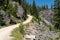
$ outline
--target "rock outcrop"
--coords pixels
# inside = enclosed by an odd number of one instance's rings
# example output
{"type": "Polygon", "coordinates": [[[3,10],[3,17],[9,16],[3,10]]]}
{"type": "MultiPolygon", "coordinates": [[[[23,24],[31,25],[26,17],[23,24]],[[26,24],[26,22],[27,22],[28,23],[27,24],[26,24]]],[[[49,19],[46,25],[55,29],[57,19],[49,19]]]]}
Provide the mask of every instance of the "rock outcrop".
{"type": "Polygon", "coordinates": [[[41,11],[39,12],[41,17],[45,18],[45,19],[51,23],[53,23],[53,14],[54,12],[52,10],[48,9],[47,10],[41,11]]]}
{"type": "Polygon", "coordinates": [[[9,23],[10,21],[9,15],[4,11],[2,9],[0,12],[3,16],[4,20],[3,19],[4,23],[9,23]]]}
{"type": "Polygon", "coordinates": [[[18,17],[22,18],[24,15],[24,10],[22,6],[20,5],[19,4],[19,3],[14,1],[10,1],[10,2],[13,6],[17,5],[18,9],[17,7],[17,14],[16,12],[17,17],[18,17]]]}

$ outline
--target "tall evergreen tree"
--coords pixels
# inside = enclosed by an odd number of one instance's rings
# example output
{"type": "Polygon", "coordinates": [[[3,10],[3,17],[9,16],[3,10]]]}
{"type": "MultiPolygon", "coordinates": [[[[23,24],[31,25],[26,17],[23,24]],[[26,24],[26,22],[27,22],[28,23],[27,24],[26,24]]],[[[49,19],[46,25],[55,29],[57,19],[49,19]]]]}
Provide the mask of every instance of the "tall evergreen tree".
{"type": "Polygon", "coordinates": [[[53,10],[53,5],[51,5],[51,10],[53,10]]]}
{"type": "Polygon", "coordinates": [[[37,7],[34,0],[33,1],[33,3],[31,9],[31,15],[33,15],[36,19],[36,20],[39,24],[40,19],[38,9],[37,11],[37,7]]]}
{"type": "Polygon", "coordinates": [[[4,0],[0,0],[0,6],[3,6],[4,4],[4,0]]]}
{"type": "Polygon", "coordinates": [[[54,13],[55,11],[54,18],[55,28],[60,29],[60,0],[55,0],[54,3],[54,13]]]}
{"type": "Polygon", "coordinates": [[[31,10],[32,13],[31,14],[37,18],[38,18],[38,14],[39,16],[38,11],[36,5],[34,0],[33,0],[32,9],[31,7],[32,11],[31,10]]]}
{"type": "Polygon", "coordinates": [[[24,10],[24,14],[23,19],[26,20],[27,16],[27,5],[26,0],[22,0],[22,6],[24,10]]]}
{"type": "Polygon", "coordinates": [[[0,11],[0,26],[3,26],[4,24],[3,20],[4,20],[3,16],[0,11]]]}
{"type": "Polygon", "coordinates": [[[10,0],[4,0],[4,6],[3,6],[5,11],[8,9],[9,1],[10,0]]]}
{"type": "Polygon", "coordinates": [[[45,8],[48,9],[48,5],[45,5],[45,8]]]}
{"type": "Polygon", "coordinates": [[[44,5],[40,8],[43,10],[44,10],[48,9],[48,5],[44,5]]]}

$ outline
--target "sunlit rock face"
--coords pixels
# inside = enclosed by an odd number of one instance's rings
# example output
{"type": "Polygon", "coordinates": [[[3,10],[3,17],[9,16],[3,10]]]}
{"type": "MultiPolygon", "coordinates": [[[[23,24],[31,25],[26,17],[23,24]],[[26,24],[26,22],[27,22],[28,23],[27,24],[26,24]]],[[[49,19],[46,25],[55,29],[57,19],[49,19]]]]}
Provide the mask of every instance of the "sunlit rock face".
{"type": "Polygon", "coordinates": [[[24,14],[24,11],[22,7],[20,6],[18,6],[18,8],[17,17],[18,17],[22,18],[24,14]]]}
{"type": "Polygon", "coordinates": [[[52,10],[48,9],[49,10],[40,11],[40,15],[48,21],[52,23],[53,23],[53,14],[54,12],[52,10]]]}
{"type": "Polygon", "coordinates": [[[10,1],[10,4],[13,4],[13,6],[17,5],[17,14],[16,12],[17,17],[18,17],[22,18],[24,15],[24,11],[23,7],[19,5],[19,3],[14,1],[10,1]]]}
{"type": "Polygon", "coordinates": [[[10,21],[10,19],[8,15],[5,11],[1,10],[0,12],[3,16],[4,20],[2,20],[6,23],[9,23],[10,21]]]}

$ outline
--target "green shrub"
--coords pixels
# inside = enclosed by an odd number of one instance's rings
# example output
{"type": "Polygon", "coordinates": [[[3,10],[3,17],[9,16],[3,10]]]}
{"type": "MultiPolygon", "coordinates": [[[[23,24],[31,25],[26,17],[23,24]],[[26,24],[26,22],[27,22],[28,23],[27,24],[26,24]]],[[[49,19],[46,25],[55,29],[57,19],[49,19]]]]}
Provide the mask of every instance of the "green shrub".
{"type": "Polygon", "coordinates": [[[24,25],[21,24],[19,27],[19,30],[21,34],[24,34],[24,25]]]}
{"type": "Polygon", "coordinates": [[[19,28],[16,28],[16,30],[15,28],[13,32],[12,30],[12,35],[11,36],[13,37],[12,40],[23,40],[23,35],[20,33],[19,28]]]}
{"type": "Polygon", "coordinates": [[[58,37],[54,40],[59,40],[59,37],[58,37]]]}
{"type": "Polygon", "coordinates": [[[0,11],[0,26],[6,25],[5,24],[3,20],[4,20],[2,13],[1,15],[1,13],[0,11]]]}
{"type": "Polygon", "coordinates": [[[12,31],[12,35],[10,36],[15,37],[11,40],[23,40],[24,30],[24,25],[21,24],[18,28],[14,29],[14,31],[12,31]]]}
{"type": "Polygon", "coordinates": [[[16,17],[17,7],[17,5],[13,6],[14,5],[10,4],[8,6],[7,13],[8,11],[9,15],[14,15],[12,16],[16,17]]]}

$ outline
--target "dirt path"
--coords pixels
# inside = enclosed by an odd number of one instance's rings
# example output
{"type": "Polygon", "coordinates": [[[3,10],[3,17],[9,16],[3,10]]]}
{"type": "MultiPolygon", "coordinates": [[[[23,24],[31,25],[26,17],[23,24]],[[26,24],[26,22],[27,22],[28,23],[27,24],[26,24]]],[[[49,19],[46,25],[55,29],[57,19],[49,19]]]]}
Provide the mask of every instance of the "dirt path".
{"type": "MultiPolygon", "coordinates": [[[[20,24],[19,23],[11,26],[10,26],[0,29],[0,40],[11,40],[10,34],[11,36],[11,31],[17,27],[19,27],[20,24]]],[[[29,23],[32,19],[33,17],[30,15],[29,14],[27,20],[22,23],[25,24],[29,23]]]]}

